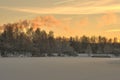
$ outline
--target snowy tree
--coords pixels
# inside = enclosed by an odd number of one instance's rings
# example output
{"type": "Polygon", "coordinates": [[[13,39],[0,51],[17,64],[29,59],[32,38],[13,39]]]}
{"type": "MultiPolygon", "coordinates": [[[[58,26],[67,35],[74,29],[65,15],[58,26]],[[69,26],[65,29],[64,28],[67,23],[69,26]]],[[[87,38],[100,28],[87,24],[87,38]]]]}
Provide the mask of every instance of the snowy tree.
{"type": "Polygon", "coordinates": [[[98,46],[97,52],[95,53],[100,54],[104,53],[103,52],[103,50],[101,46],[98,46]]]}
{"type": "Polygon", "coordinates": [[[94,53],[93,52],[90,44],[88,44],[88,45],[85,52],[86,53],[90,56],[90,54],[94,53]]]}
{"type": "Polygon", "coordinates": [[[110,46],[112,45],[106,44],[104,48],[104,53],[107,54],[112,53],[113,52],[113,48],[110,46]]]}

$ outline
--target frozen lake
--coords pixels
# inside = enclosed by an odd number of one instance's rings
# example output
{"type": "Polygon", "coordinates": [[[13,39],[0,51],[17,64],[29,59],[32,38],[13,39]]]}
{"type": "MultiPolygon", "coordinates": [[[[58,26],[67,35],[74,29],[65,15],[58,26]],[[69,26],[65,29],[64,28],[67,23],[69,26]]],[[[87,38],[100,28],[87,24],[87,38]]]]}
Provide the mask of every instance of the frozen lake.
{"type": "Polygon", "coordinates": [[[46,58],[0,58],[0,80],[120,80],[120,58],[81,58],[75,57],[77,58],[68,57],[70,58],[64,57],[66,58],[48,57],[50,58],[44,57],[46,58]]]}

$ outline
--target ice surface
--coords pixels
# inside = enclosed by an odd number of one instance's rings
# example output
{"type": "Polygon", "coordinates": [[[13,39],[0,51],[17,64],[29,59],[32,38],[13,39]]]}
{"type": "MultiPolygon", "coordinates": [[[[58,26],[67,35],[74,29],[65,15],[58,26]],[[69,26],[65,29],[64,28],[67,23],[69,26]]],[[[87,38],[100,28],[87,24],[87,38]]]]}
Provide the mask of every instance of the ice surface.
{"type": "Polygon", "coordinates": [[[62,58],[58,57],[46,57],[42,58],[0,58],[0,80],[120,80],[120,59],[118,58],[90,58],[68,57],[69,58],[65,57],[62,58]]]}

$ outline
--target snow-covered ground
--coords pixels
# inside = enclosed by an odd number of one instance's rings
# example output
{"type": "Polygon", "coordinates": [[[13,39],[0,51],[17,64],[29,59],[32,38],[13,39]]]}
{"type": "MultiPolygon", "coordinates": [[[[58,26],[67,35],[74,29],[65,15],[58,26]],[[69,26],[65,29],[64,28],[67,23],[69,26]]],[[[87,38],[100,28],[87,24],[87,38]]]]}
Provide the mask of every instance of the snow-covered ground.
{"type": "Polygon", "coordinates": [[[62,57],[64,58],[56,57],[46,57],[42,58],[0,58],[0,80],[120,80],[120,58],[89,58],[71,57],[62,57]]]}

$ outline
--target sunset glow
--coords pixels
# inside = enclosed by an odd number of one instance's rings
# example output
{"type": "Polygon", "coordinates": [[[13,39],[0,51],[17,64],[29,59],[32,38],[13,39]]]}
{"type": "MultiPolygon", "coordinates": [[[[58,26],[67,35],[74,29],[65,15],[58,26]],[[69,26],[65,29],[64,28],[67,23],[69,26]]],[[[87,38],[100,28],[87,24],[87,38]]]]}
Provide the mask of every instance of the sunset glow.
{"type": "Polygon", "coordinates": [[[0,22],[1,25],[8,23],[12,23],[17,22],[20,20],[29,20],[33,23],[34,27],[34,29],[39,28],[46,30],[48,33],[50,30],[54,31],[56,37],[57,36],[67,36],[65,37],[74,36],[80,36],[84,35],[91,36],[98,36],[100,35],[113,38],[114,37],[118,37],[119,39],[120,25],[119,21],[120,19],[120,1],[118,0],[35,0],[37,1],[29,0],[11,0],[5,0],[0,2],[0,12],[1,10],[0,17],[1,17],[0,22]]]}

